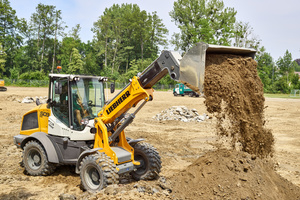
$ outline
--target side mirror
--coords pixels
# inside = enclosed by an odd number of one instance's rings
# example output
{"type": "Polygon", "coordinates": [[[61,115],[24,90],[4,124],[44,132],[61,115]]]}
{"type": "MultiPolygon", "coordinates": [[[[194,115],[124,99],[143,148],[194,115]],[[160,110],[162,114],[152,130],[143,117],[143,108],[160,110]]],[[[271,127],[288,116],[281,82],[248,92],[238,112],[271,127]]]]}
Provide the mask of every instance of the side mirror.
{"type": "Polygon", "coordinates": [[[62,86],[61,82],[55,82],[55,94],[62,94],[62,86]]]}
{"type": "Polygon", "coordinates": [[[115,84],[114,83],[110,83],[110,92],[113,93],[114,93],[115,89],[115,84]]]}

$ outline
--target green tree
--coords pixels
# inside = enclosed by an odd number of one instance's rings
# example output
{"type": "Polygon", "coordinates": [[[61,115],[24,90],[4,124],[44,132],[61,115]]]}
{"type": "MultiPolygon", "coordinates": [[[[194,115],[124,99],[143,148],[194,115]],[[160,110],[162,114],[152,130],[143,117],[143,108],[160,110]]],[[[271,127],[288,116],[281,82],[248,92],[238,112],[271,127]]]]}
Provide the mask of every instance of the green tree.
{"type": "Polygon", "coordinates": [[[293,86],[292,81],[295,77],[295,74],[294,74],[297,63],[292,59],[292,55],[287,49],[284,55],[284,56],[279,58],[276,63],[278,67],[279,71],[278,72],[280,75],[277,86],[280,91],[284,93],[288,93],[290,89],[294,88],[294,84],[293,86]]]}
{"type": "Polygon", "coordinates": [[[13,68],[12,68],[8,71],[10,71],[10,78],[13,79],[18,79],[19,75],[19,70],[15,67],[13,68]]]}
{"type": "Polygon", "coordinates": [[[118,74],[126,73],[131,66],[131,61],[141,59],[142,62],[145,59],[156,57],[159,49],[158,46],[166,44],[166,36],[167,30],[164,25],[155,12],[151,14],[141,9],[135,4],[123,4],[121,5],[115,4],[111,7],[105,9],[104,13],[100,16],[98,21],[94,23],[93,31],[95,35],[95,39],[93,43],[95,44],[94,49],[98,58],[100,67],[103,67],[103,71],[107,71],[106,67],[111,70],[111,74],[118,74]]]}
{"type": "Polygon", "coordinates": [[[69,64],[68,73],[73,74],[82,74],[83,70],[83,62],[81,58],[81,55],[80,55],[78,50],[75,48],[72,49],[72,53],[71,62],[69,64]]]}
{"type": "Polygon", "coordinates": [[[61,43],[61,45],[59,49],[59,52],[57,56],[57,60],[58,60],[60,65],[62,66],[62,70],[63,72],[67,72],[69,64],[71,63],[72,57],[72,53],[74,48],[75,48],[79,51],[81,43],[80,36],[79,38],[79,33],[81,28],[79,24],[78,24],[74,27],[73,27],[69,34],[64,37],[61,43]]]}
{"type": "Polygon", "coordinates": [[[148,47],[149,51],[147,57],[155,59],[156,58],[159,51],[158,45],[166,47],[168,43],[167,41],[166,34],[168,34],[169,31],[168,30],[162,22],[162,19],[159,18],[157,14],[157,12],[153,12],[152,15],[149,15],[149,20],[151,24],[150,26],[149,37],[149,43],[148,47]]]}
{"type": "Polygon", "coordinates": [[[10,71],[8,69],[15,67],[15,58],[22,43],[22,39],[23,39],[20,33],[20,21],[17,17],[16,15],[16,11],[10,6],[10,2],[7,0],[1,0],[0,3],[0,42],[5,50],[7,55],[5,65],[6,73],[10,71]]]}
{"type": "Polygon", "coordinates": [[[261,47],[257,53],[256,56],[258,74],[261,79],[264,86],[264,91],[269,93],[273,93],[274,91],[274,83],[276,79],[277,81],[277,69],[273,60],[273,59],[270,54],[266,52],[264,47],[261,47]]]}
{"type": "Polygon", "coordinates": [[[258,37],[254,35],[254,31],[252,27],[250,26],[248,22],[245,23],[241,21],[237,22],[236,22],[234,26],[234,40],[233,45],[237,47],[241,47],[258,49],[261,41],[258,37]]]}
{"type": "Polygon", "coordinates": [[[30,72],[25,72],[20,75],[19,78],[19,79],[26,80],[43,80],[47,79],[47,77],[44,73],[43,71],[32,71],[34,72],[28,71],[30,72]]]}
{"type": "MultiPolygon", "coordinates": [[[[61,10],[56,10],[55,13],[55,24],[54,28],[55,32],[54,45],[53,52],[52,67],[51,72],[53,73],[55,63],[56,53],[57,40],[57,36],[63,36],[64,34],[63,30],[67,27],[62,25],[65,23],[62,20],[61,14],[61,10]]],[[[80,27],[78,23],[78,32],[80,29],[80,27]]],[[[72,30],[74,30],[73,28],[72,30]]]]}
{"type": "Polygon", "coordinates": [[[204,42],[212,44],[226,45],[230,45],[234,32],[234,27],[236,11],[232,8],[225,7],[225,6],[222,0],[178,0],[174,2],[173,9],[170,13],[170,15],[180,30],[180,33],[174,34],[171,42],[176,46],[176,49],[181,49],[186,51],[196,43],[199,42],[204,42]]]}
{"type": "Polygon", "coordinates": [[[97,53],[95,50],[95,44],[92,42],[88,41],[87,43],[82,43],[80,44],[81,54],[83,57],[84,66],[83,64],[84,71],[83,72],[84,74],[99,75],[105,76],[105,74],[101,68],[103,65],[104,64],[100,62],[98,58],[97,53]]]}
{"type": "Polygon", "coordinates": [[[61,15],[61,11],[56,9],[56,7],[52,5],[47,5],[40,3],[36,8],[36,12],[32,14],[30,22],[32,32],[36,41],[36,55],[37,53],[36,59],[39,66],[36,66],[35,69],[39,69],[40,71],[44,70],[45,71],[50,71],[52,68],[54,62],[52,57],[55,57],[56,41],[57,34],[61,34],[64,28],[61,15]]]}
{"type": "Polygon", "coordinates": [[[111,15],[107,13],[101,16],[100,16],[98,21],[94,23],[94,26],[92,30],[95,34],[96,41],[96,45],[99,53],[99,55],[104,54],[104,67],[107,67],[108,59],[108,47],[110,40],[113,36],[113,33],[110,27],[111,21],[111,15]]]}
{"type": "Polygon", "coordinates": [[[279,73],[283,76],[285,76],[287,84],[289,83],[289,76],[294,73],[295,65],[296,67],[296,62],[292,60],[292,55],[287,49],[283,57],[280,57],[276,63],[279,69],[279,73]]]}
{"type": "Polygon", "coordinates": [[[292,89],[300,89],[300,83],[299,78],[300,78],[298,74],[292,74],[291,79],[292,89]]]}
{"type": "Polygon", "coordinates": [[[295,70],[296,72],[300,72],[300,59],[295,59],[295,62],[298,64],[295,66],[295,70]]]}
{"type": "Polygon", "coordinates": [[[140,57],[143,61],[144,57],[144,53],[145,43],[146,43],[148,39],[150,39],[148,35],[150,31],[150,22],[148,18],[147,12],[144,10],[142,10],[142,11],[138,8],[134,10],[133,15],[133,17],[136,19],[133,24],[135,27],[138,26],[140,27],[133,32],[133,37],[136,38],[137,41],[139,41],[140,49],[140,57]]]}
{"type": "Polygon", "coordinates": [[[134,75],[135,77],[138,73],[139,71],[138,67],[139,69],[139,64],[138,62],[142,63],[141,62],[141,60],[140,60],[137,62],[136,60],[132,60],[130,64],[131,65],[130,69],[126,72],[125,76],[125,80],[123,81],[126,81],[133,77],[134,75]]]}
{"type": "Polygon", "coordinates": [[[1,42],[0,44],[0,73],[1,77],[0,75],[1,79],[3,77],[3,73],[7,70],[5,70],[6,54],[3,48],[1,42]]]}

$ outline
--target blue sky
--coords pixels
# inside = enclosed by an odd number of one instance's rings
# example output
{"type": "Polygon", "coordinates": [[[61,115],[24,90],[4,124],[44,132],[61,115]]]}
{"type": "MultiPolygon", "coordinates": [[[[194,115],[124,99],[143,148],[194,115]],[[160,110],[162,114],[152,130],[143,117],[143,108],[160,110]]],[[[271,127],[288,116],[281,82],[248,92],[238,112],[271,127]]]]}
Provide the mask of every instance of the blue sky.
{"type": "MultiPolygon", "coordinates": [[[[283,1],[279,0],[223,0],[226,7],[233,7],[237,12],[237,20],[245,22],[249,22],[250,26],[254,28],[254,34],[259,37],[262,41],[261,43],[276,61],[279,57],[283,57],[284,53],[288,50],[292,53],[293,59],[300,58],[300,28],[299,24],[300,14],[299,10],[300,0],[287,0],[283,1]]],[[[176,25],[171,20],[169,13],[173,8],[173,4],[174,0],[91,0],[10,0],[12,8],[15,9],[19,18],[30,19],[31,14],[35,12],[35,7],[40,3],[51,5],[55,5],[57,9],[61,10],[63,19],[68,27],[71,28],[77,24],[81,24],[81,29],[80,36],[83,41],[92,40],[93,36],[91,29],[95,21],[102,15],[105,8],[113,5],[114,4],[131,3],[138,4],[141,9],[150,12],[157,11],[158,15],[169,30],[169,39],[174,32],[178,32],[176,25]]]]}

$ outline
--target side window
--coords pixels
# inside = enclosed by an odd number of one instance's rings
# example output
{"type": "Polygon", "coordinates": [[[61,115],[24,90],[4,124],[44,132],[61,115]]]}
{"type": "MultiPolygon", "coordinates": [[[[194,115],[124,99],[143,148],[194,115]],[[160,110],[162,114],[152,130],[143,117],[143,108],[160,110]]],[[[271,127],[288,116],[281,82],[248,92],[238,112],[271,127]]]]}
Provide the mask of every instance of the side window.
{"type": "Polygon", "coordinates": [[[94,83],[89,85],[89,101],[88,103],[89,109],[93,117],[96,117],[99,111],[100,111],[104,104],[104,94],[100,93],[103,91],[103,85],[99,83],[97,84],[94,83]]]}
{"type": "Polygon", "coordinates": [[[62,92],[60,94],[56,94],[55,92],[55,88],[53,88],[53,93],[52,91],[53,96],[52,99],[54,103],[52,109],[53,114],[62,122],[66,125],[69,126],[69,115],[68,102],[69,98],[68,97],[68,81],[66,80],[55,80],[53,84],[54,86],[58,81],[60,85],[61,83],[62,88],[62,92]]]}
{"type": "Polygon", "coordinates": [[[81,79],[80,81],[74,82],[71,83],[71,95],[72,95],[70,99],[71,101],[72,112],[73,118],[72,125],[74,129],[75,130],[79,130],[79,131],[83,130],[84,126],[81,123],[81,121],[84,117],[85,110],[83,104],[84,103],[86,102],[85,96],[85,92],[83,82],[81,79]]]}

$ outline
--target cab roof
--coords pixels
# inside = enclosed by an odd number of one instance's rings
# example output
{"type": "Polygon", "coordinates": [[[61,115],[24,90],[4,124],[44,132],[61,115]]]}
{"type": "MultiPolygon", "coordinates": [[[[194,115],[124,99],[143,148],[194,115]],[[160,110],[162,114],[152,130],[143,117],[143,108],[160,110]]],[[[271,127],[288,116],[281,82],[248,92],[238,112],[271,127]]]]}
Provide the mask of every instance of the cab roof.
{"type": "Polygon", "coordinates": [[[108,78],[106,77],[100,76],[86,75],[82,75],[66,74],[49,74],[49,77],[52,78],[68,78],[69,80],[73,80],[77,78],[96,78],[100,81],[103,81],[104,82],[108,80],[108,78]]]}

